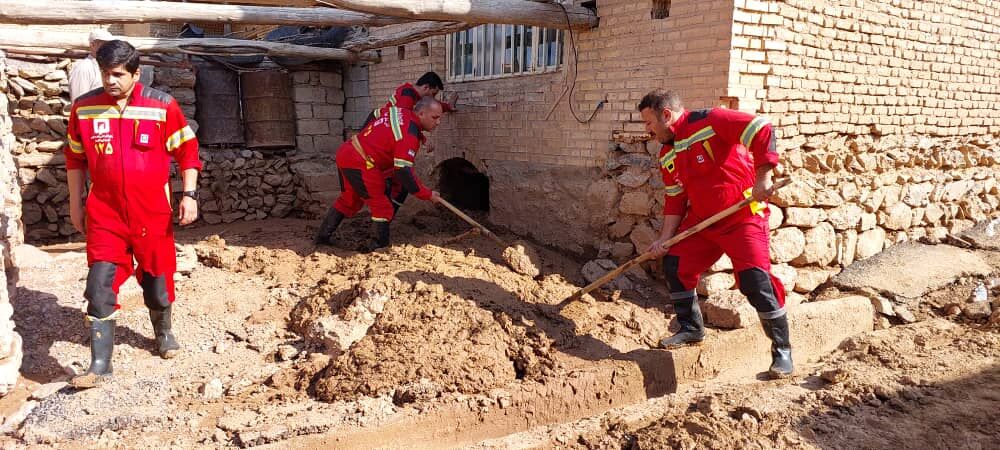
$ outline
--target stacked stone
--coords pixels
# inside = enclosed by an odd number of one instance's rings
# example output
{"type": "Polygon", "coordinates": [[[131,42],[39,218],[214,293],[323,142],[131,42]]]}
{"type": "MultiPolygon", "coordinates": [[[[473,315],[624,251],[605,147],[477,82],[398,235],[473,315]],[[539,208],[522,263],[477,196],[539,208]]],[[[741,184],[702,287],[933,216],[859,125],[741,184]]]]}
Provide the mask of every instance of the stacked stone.
{"type": "Polygon", "coordinates": [[[8,114],[9,108],[9,100],[13,93],[10,87],[11,80],[7,76],[5,54],[0,50],[0,396],[7,394],[12,390],[18,379],[22,356],[21,337],[14,330],[14,323],[11,318],[13,313],[11,301],[16,293],[17,271],[12,255],[12,249],[23,242],[23,231],[20,220],[21,198],[17,180],[17,170],[12,155],[12,150],[18,145],[12,132],[12,121],[8,114]]]}
{"type": "MultiPolygon", "coordinates": [[[[204,167],[200,180],[201,192],[200,212],[204,221],[210,224],[229,223],[238,220],[258,220],[270,217],[285,217],[298,207],[303,198],[308,199],[308,194],[303,186],[300,178],[293,174],[288,156],[281,154],[269,154],[248,150],[219,150],[201,149],[204,167]]],[[[181,185],[175,180],[173,187],[176,195],[180,195],[181,185]]]]}
{"type": "Polygon", "coordinates": [[[345,96],[342,86],[342,75],[336,72],[302,71],[293,73],[293,94],[297,123],[296,147],[302,153],[323,153],[328,154],[334,151],[344,141],[344,112],[345,96]]]}
{"type": "Polygon", "coordinates": [[[365,120],[374,108],[371,100],[369,88],[369,74],[367,65],[352,65],[347,68],[344,78],[343,87],[346,98],[344,108],[344,119],[345,125],[348,130],[359,131],[365,120]]]}
{"type": "Polygon", "coordinates": [[[66,59],[51,63],[41,63],[10,59],[6,68],[6,97],[11,106],[13,132],[16,137],[16,143],[11,150],[17,166],[25,204],[23,219],[29,240],[44,240],[70,236],[77,233],[68,220],[68,203],[64,203],[68,195],[62,150],[65,140],[71,103],[68,88],[68,73],[72,60],[66,59]]]}
{"type": "MultiPolygon", "coordinates": [[[[794,183],[778,192],[771,204],[771,256],[775,273],[791,291],[809,293],[846,265],[871,256],[896,243],[924,238],[938,240],[966,229],[978,222],[1000,214],[1000,193],[997,186],[1000,170],[1000,138],[985,136],[970,139],[886,136],[876,141],[867,136],[844,136],[822,142],[820,148],[797,148],[783,153],[781,174],[793,176],[794,183]]],[[[663,188],[654,157],[656,144],[636,142],[619,144],[607,155],[605,178],[592,185],[588,197],[589,207],[612,213],[598,218],[606,237],[600,246],[601,257],[611,257],[620,262],[642,252],[656,237],[661,224],[663,188]]],[[[702,278],[699,292],[707,296],[735,288],[731,263],[725,257],[702,278]]]]}
{"type": "MultiPolygon", "coordinates": [[[[152,85],[153,88],[169,93],[177,100],[190,126],[196,133],[198,129],[198,124],[195,120],[196,106],[196,97],[194,89],[196,80],[196,76],[192,70],[183,68],[158,67],[153,70],[154,74],[152,85]]],[[[147,69],[144,65],[143,70],[147,69]]]]}

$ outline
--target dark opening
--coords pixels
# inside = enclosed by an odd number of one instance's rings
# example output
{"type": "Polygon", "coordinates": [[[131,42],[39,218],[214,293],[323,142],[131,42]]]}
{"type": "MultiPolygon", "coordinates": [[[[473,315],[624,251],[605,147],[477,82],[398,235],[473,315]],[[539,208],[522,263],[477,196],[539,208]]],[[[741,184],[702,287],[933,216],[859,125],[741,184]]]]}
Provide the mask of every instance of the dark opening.
{"type": "Polygon", "coordinates": [[[669,12],[671,0],[652,0],[652,4],[651,17],[654,19],[664,19],[669,17],[669,12]]]}
{"type": "Polygon", "coordinates": [[[422,42],[420,42],[420,47],[421,57],[425,57],[429,56],[429,43],[426,41],[422,42]]]}
{"type": "Polygon", "coordinates": [[[398,60],[405,60],[406,50],[405,45],[402,45],[397,47],[397,52],[398,60]]]}
{"type": "Polygon", "coordinates": [[[435,168],[437,175],[437,189],[443,198],[459,208],[468,210],[489,211],[490,206],[489,193],[489,178],[484,174],[478,171],[474,165],[465,159],[456,157],[444,161],[435,168]]]}

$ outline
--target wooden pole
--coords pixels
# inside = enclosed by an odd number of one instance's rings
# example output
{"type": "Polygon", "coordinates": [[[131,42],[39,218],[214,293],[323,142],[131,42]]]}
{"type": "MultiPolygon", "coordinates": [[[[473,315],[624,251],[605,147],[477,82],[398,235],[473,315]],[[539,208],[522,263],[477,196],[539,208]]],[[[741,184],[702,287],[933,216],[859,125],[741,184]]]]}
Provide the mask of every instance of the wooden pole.
{"type": "Polygon", "coordinates": [[[420,20],[455,21],[475,24],[490,23],[540,26],[548,28],[586,30],[597,26],[598,18],[591,10],[580,6],[517,0],[324,0],[343,9],[420,20]]]}
{"type": "Polygon", "coordinates": [[[0,0],[0,23],[23,24],[91,24],[159,22],[238,23],[274,25],[325,26],[381,26],[407,22],[408,19],[389,17],[323,7],[299,8],[168,2],[164,1],[148,2],[114,0],[110,1],[7,0],[0,0]]]}
{"type": "Polygon", "coordinates": [[[380,30],[374,35],[353,36],[341,44],[341,48],[354,51],[364,51],[406,44],[433,36],[453,33],[470,28],[476,25],[459,22],[445,22],[423,21],[413,23],[403,27],[391,27],[396,29],[386,32],[380,30]]]}
{"type": "MultiPolygon", "coordinates": [[[[9,55],[15,55],[23,57],[32,57],[51,60],[53,59],[57,60],[62,58],[75,59],[84,59],[89,55],[89,51],[81,50],[70,50],[53,48],[35,47],[7,47],[2,50],[9,55]]],[[[146,57],[140,57],[140,64],[160,67],[183,68],[191,69],[192,65],[186,62],[167,62],[156,60],[146,57]]]]}
{"type": "MultiPolygon", "coordinates": [[[[272,56],[294,57],[319,60],[375,61],[375,56],[363,55],[343,49],[305,46],[264,41],[212,38],[189,39],[130,37],[120,36],[116,38],[129,42],[141,52],[146,53],[232,55],[258,54],[272,56]]],[[[25,29],[12,32],[9,28],[0,33],[0,46],[61,48],[82,50],[89,49],[88,35],[83,33],[25,29]]]]}
{"type": "MultiPolygon", "coordinates": [[[[694,234],[699,232],[734,213],[750,205],[752,198],[747,198],[721,211],[673,237],[663,244],[663,248],[668,248],[694,234]]],[[[623,273],[642,263],[655,258],[653,252],[645,252],[606,274],[575,293],[563,303],[577,299],[611,281],[623,273]]],[[[772,196],[774,192],[790,183],[791,178],[785,178],[775,183],[767,192],[767,197],[772,196]]]]}

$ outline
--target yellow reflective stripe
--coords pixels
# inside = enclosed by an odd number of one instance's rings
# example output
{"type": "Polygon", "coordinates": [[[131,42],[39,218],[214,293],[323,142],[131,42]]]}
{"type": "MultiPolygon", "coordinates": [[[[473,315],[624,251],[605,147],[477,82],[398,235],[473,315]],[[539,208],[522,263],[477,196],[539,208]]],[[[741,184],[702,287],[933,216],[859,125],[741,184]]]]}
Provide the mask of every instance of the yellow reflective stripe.
{"type": "Polygon", "coordinates": [[[84,153],[84,150],[81,143],[75,140],[71,137],[69,137],[68,140],[69,146],[72,152],[80,154],[84,153]]]}
{"type": "Polygon", "coordinates": [[[166,142],[166,150],[170,152],[174,151],[186,142],[196,137],[194,132],[189,126],[185,125],[185,126],[171,135],[166,142]]]}
{"type": "Polygon", "coordinates": [[[678,184],[671,185],[665,186],[665,188],[667,195],[673,197],[681,194],[685,191],[682,186],[678,184]]]}
{"type": "Polygon", "coordinates": [[[674,160],[676,156],[676,152],[675,150],[671,150],[662,157],[659,160],[661,167],[665,167],[674,160]]]}
{"type": "Polygon", "coordinates": [[[121,117],[124,119],[153,120],[162,121],[166,121],[167,112],[166,109],[161,108],[128,106],[125,110],[121,117]]]}
{"type": "Polygon", "coordinates": [[[119,118],[120,116],[118,108],[114,105],[94,105],[90,106],[79,107],[77,110],[77,117],[80,119],[100,119],[119,118]]]}
{"type": "Polygon", "coordinates": [[[686,150],[695,143],[713,137],[715,133],[712,127],[708,126],[696,132],[687,138],[674,142],[674,150],[677,152],[682,152],[686,150]]]}
{"type": "Polygon", "coordinates": [[[413,166],[413,162],[405,160],[406,159],[395,158],[394,161],[394,167],[411,167],[413,166]]]}
{"type": "Polygon", "coordinates": [[[372,221],[377,222],[388,222],[389,220],[385,218],[378,218],[373,216],[372,219],[372,221]]]}
{"type": "Polygon", "coordinates": [[[403,134],[401,128],[402,118],[402,114],[400,108],[393,107],[389,109],[390,126],[392,130],[394,137],[396,141],[402,140],[403,134]]]}
{"type": "Polygon", "coordinates": [[[747,126],[743,131],[740,138],[740,141],[744,147],[750,148],[749,147],[756,135],[764,126],[769,124],[769,121],[763,117],[755,117],[747,126]]]}

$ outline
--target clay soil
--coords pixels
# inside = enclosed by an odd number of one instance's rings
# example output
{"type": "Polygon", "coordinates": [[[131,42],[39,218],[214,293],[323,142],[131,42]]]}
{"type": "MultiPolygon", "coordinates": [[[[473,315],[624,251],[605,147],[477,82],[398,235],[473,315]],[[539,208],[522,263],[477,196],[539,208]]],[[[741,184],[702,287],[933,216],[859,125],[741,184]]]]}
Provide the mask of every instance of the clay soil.
{"type": "MultiPolygon", "coordinates": [[[[641,398],[623,398],[615,386],[643,386],[643,378],[652,378],[661,352],[651,348],[672,326],[661,286],[638,271],[630,275],[636,290],[564,303],[583,282],[580,261],[534,244],[542,274],[532,279],[506,267],[500,248],[480,236],[449,242],[468,228],[442,214],[423,212],[394,224],[394,247],[369,255],[310,244],[315,223],[288,219],[181,230],[177,240],[198,257],[192,271],[179,279],[174,329],[186,351],[174,360],[158,359],[141,293],[132,280],[123,288],[114,361],[116,374],[106,386],[77,393],[65,388],[49,395],[39,394],[87,366],[89,356],[81,308],[86,269],[81,244],[45,248],[54,259],[22,269],[14,319],[24,340],[23,384],[0,403],[0,413],[11,415],[28,401],[33,407],[23,425],[0,438],[2,448],[211,448],[260,446],[264,448],[734,448],[889,448],[996,448],[1000,442],[994,414],[1000,409],[1000,333],[983,323],[960,323],[936,316],[931,307],[917,324],[895,326],[850,339],[838,351],[817,363],[801,363],[798,377],[768,383],[748,377],[678,387],[647,384],[641,398]],[[548,398],[547,407],[524,411],[527,398],[548,398]]],[[[368,235],[366,220],[350,220],[336,236],[344,248],[353,248],[368,235]]]]}

